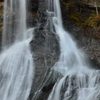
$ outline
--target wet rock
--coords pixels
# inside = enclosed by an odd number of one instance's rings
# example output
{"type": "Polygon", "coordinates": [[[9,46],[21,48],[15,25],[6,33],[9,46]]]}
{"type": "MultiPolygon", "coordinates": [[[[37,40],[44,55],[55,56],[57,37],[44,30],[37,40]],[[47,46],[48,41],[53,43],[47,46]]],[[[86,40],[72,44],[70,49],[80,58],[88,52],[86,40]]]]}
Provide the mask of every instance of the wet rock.
{"type": "MultiPolygon", "coordinates": [[[[33,40],[30,42],[31,48],[32,53],[33,51],[33,56],[35,64],[35,78],[33,82],[32,91],[33,94],[34,92],[34,91],[38,90],[41,84],[45,84],[43,83],[41,82],[45,82],[43,80],[47,78],[50,72],[50,71],[47,71],[53,67],[53,66],[58,60],[60,52],[59,45],[57,38],[57,36],[53,33],[49,31],[47,30],[49,29],[43,29],[43,27],[39,27],[41,28],[36,28],[34,34],[33,40]],[[48,72],[48,74],[46,73],[48,72]],[[35,84],[35,88],[34,86],[35,84]]],[[[51,90],[51,86],[50,85],[48,86],[44,86],[44,89],[43,87],[42,92],[49,91],[48,89],[50,88],[51,90]]]]}
{"type": "MultiPolygon", "coordinates": [[[[90,29],[85,30],[79,31],[81,34],[79,39],[81,40],[84,46],[84,49],[85,51],[93,62],[95,62],[95,63],[98,67],[99,69],[100,65],[100,41],[99,37],[98,39],[96,35],[98,30],[93,30],[92,28],[92,32],[90,29]],[[89,35],[86,34],[87,32],[88,34],[89,35]]],[[[99,32],[98,35],[100,34],[99,32]]]]}
{"type": "Polygon", "coordinates": [[[50,83],[49,85],[45,86],[42,88],[42,92],[46,93],[52,90],[52,89],[54,85],[54,83],[50,83]]]}

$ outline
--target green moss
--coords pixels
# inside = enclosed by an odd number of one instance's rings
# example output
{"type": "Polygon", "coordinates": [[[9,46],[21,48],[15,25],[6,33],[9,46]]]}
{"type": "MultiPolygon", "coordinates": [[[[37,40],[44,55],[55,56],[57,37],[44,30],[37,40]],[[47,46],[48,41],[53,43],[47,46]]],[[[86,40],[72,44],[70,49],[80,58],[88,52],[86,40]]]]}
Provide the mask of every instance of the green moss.
{"type": "Polygon", "coordinates": [[[85,21],[86,20],[85,15],[82,14],[79,9],[75,4],[74,2],[70,2],[66,3],[64,2],[62,3],[66,6],[65,7],[67,6],[69,11],[71,12],[67,13],[69,14],[65,16],[68,16],[73,20],[75,24],[79,25],[83,25],[83,24],[85,21]]]}
{"type": "Polygon", "coordinates": [[[70,4],[71,3],[67,3],[63,2],[63,3],[65,6],[69,6],[70,4]]]}
{"type": "Polygon", "coordinates": [[[84,8],[79,8],[78,5],[74,4],[76,3],[75,0],[72,1],[74,2],[69,1],[63,2],[63,7],[64,5],[63,9],[64,8],[68,7],[68,10],[71,12],[68,12],[68,15],[64,15],[68,17],[69,16],[73,21],[76,25],[89,26],[95,29],[100,29],[100,15],[96,16],[98,15],[93,14],[89,16],[89,14],[86,14],[85,16],[84,11],[83,9],[87,10],[84,8]]]}
{"type": "Polygon", "coordinates": [[[0,34],[2,34],[2,30],[3,30],[1,26],[0,30],[0,34]]]}
{"type": "Polygon", "coordinates": [[[70,18],[76,23],[74,24],[80,25],[84,25],[85,19],[85,15],[84,17],[81,13],[77,12],[75,13],[70,15],[70,18]]]}
{"type": "Polygon", "coordinates": [[[92,14],[85,22],[84,24],[91,27],[95,29],[100,29],[100,15],[94,15],[92,14]]]}
{"type": "Polygon", "coordinates": [[[63,5],[67,7],[73,7],[74,5],[70,3],[63,2],[63,5]]]}

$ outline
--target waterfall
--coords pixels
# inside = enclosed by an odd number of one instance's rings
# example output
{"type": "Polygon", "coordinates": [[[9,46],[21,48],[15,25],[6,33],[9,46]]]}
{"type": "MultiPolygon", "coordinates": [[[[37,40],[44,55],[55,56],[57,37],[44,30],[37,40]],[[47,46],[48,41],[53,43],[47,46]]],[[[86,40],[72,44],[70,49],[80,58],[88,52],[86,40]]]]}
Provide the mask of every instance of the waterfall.
{"type": "Polygon", "coordinates": [[[61,13],[60,4],[59,0],[45,0],[47,8],[46,12],[48,17],[45,29],[46,27],[47,29],[49,25],[50,27],[49,31],[51,31],[56,35],[57,35],[60,47],[60,54],[59,59],[52,68],[53,71],[49,73],[47,77],[46,82],[42,83],[39,87],[40,90],[34,91],[37,93],[30,93],[32,88],[35,70],[34,72],[34,63],[29,44],[32,39],[32,35],[34,32],[34,28],[31,28],[27,29],[26,20],[27,8],[26,4],[26,0],[5,0],[4,9],[3,27],[2,46],[2,51],[0,55],[0,96],[1,100],[28,100],[29,95],[35,94],[34,95],[32,99],[32,100],[36,100],[38,95],[38,92],[41,96],[40,92],[42,92],[42,84],[44,85],[49,79],[51,74],[52,74],[56,77],[57,81],[52,90],[48,98],[48,100],[99,100],[100,98],[100,70],[95,70],[90,68],[90,64],[88,64],[87,58],[85,54],[82,50],[77,47],[77,45],[74,40],[67,31],[64,30],[61,13]],[[60,75],[57,74],[59,73],[60,75]],[[58,77],[61,76],[60,78],[58,77]]]}
{"type": "Polygon", "coordinates": [[[34,28],[30,29],[27,29],[26,26],[26,0],[5,0],[4,9],[4,23],[3,21],[4,26],[3,26],[2,51],[0,55],[0,96],[1,100],[27,100],[29,96],[31,89],[32,84],[34,76],[34,64],[33,59],[31,54],[29,42],[31,41],[32,37],[32,33],[34,32],[34,28]]]}
{"type": "Polygon", "coordinates": [[[5,47],[9,47],[13,42],[21,40],[19,41],[21,41],[25,39],[26,39],[26,34],[24,34],[26,31],[26,9],[27,11],[26,6],[26,1],[24,0],[16,0],[18,1],[14,0],[5,0],[4,3],[5,1],[4,8],[4,16],[3,20],[4,18],[3,25],[3,32],[2,41],[2,45],[3,49],[5,47]]]}
{"type": "MultiPolygon", "coordinates": [[[[84,67],[84,69],[86,68],[87,70],[87,63],[85,62],[85,58],[86,58],[84,54],[81,50],[77,48],[77,46],[74,41],[68,33],[68,32],[65,31],[63,27],[61,14],[59,0],[55,0],[54,3],[54,17],[53,15],[52,20],[51,22],[55,29],[55,34],[59,36],[59,42],[61,51],[60,55],[59,60],[55,65],[54,67],[55,69],[60,71],[62,74],[66,74],[66,71],[70,69],[77,70],[77,69],[79,70],[83,70],[84,67]]],[[[50,16],[50,13],[52,13],[48,11],[48,16],[50,16]]]]}
{"type": "MultiPolygon", "coordinates": [[[[60,9],[60,5],[59,0],[48,0],[48,5],[52,4],[51,3],[52,1],[53,8],[47,8],[47,11],[48,19],[54,29],[53,30],[51,29],[59,38],[60,50],[60,56],[58,62],[56,63],[55,64],[52,69],[56,72],[62,74],[63,78],[56,83],[50,95],[49,96],[48,100],[99,100],[100,98],[100,85],[99,87],[100,79],[100,71],[98,70],[91,69],[88,63],[89,63],[86,58],[86,56],[83,51],[78,48],[74,40],[69,34],[69,33],[65,31],[63,27],[61,13],[60,9]]],[[[50,7],[52,6],[48,6],[50,7]]]]}

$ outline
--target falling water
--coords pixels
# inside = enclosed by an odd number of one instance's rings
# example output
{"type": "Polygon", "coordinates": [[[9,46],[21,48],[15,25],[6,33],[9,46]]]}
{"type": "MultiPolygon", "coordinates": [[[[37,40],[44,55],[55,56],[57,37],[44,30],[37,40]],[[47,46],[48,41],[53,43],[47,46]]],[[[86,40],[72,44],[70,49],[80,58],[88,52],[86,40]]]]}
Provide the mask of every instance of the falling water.
{"type": "Polygon", "coordinates": [[[52,20],[49,21],[54,29],[53,32],[55,32],[56,36],[57,34],[59,38],[60,50],[60,56],[58,62],[54,65],[53,70],[54,70],[62,74],[64,77],[56,83],[48,99],[49,100],[99,100],[100,98],[100,85],[99,87],[100,81],[100,71],[98,70],[90,69],[85,55],[82,51],[83,50],[78,49],[78,48],[71,36],[70,37],[69,33],[64,30],[62,23],[62,19],[61,15],[60,6],[59,0],[48,0],[48,4],[50,5],[52,1],[52,4],[54,7],[50,9],[50,8],[47,9],[47,13],[49,18],[47,18],[52,20]]]}
{"type": "Polygon", "coordinates": [[[18,1],[14,0],[5,0],[4,9],[4,14],[3,29],[2,44],[3,49],[5,47],[9,47],[13,42],[21,40],[19,41],[21,41],[25,39],[26,39],[26,35],[24,34],[26,31],[26,1],[24,0],[16,0],[18,1]]]}
{"type": "MultiPolygon", "coordinates": [[[[78,49],[75,43],[71,37],[68,33],[68,32],[65,31],[63,27],[62,22],[60,7],[59,0],[55,0],[54,3],[54,17],[52,17],[52,22],[55,28],[55,35],[56,33],[59,37],[59,41],[61,50],[60,50],[61,52],[59,60],[55,65],[55,69],[60,71],[62,74],[66,74],[66,71],[70,69],[79,70],[79,69],[81,70],[84,66],[84,69],[88,67],[86,67],[87,65],[86,61],[85,63],[85,59],[86,57],[85,56],[80,49],[78,49]]],[[[49,15],[48,13],[49,17],[51,12],[47,12],[49,13],[49,15]]]]}
{"type": "Polygon", "coordinates": [[[4,11],[4,20],[2,46],[3,47],[2,52],[0,56],[0,99],[3,100],[27,100],[30,93],[31,88],[34,76],[34,64],[32,56],[30,51],[30,47],[29,42],[30,42],[32,38],[32,34],[34,30],[35,29],[26,29],[26,0],[5,0],[4,11]]]}

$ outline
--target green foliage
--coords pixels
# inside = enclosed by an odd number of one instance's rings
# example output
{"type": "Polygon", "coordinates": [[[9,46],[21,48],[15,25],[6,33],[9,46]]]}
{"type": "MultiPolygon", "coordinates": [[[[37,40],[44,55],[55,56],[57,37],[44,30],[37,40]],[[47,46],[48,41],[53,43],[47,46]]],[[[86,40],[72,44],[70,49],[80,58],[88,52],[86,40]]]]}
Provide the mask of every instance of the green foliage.
{"type": "Polygon", "coordinates": [[[95,29],[100,29],[100,15],[96,15],[92,14],[85,22],[84,25],[90,26],[91,27],[95,29]]]}
{"type": "Polygon", "coordinates": [[[63,2],[63,3],[65,6],[69,6],[71,4],[67,3],[63,2]]]}
{"type": "Polygon", "coordinates": [[[0,28],[0,34],[2,34],[2,28],[0,28]]]}
{"type": "Polygon", "coordinates": [[[63,5],[67,7],[73,7],[74,5],[70,3],[63,2],[63,5]]]}
{"type": "Polygon", "coordinates": [[[70,0],[65,1],[67,2],[63,2],[63,4],[64,8],[68,7],[68,10],[71,12],[68,12],[68,15],[65,15],[71,18],[76,25],[87,26],[89,26],[95,29],[100,29],[100,15],[96,15],[94,14],[90,15],[90,13],[85,15],[84,12],[85,10],[89,10],[88,9],[87,7],[86,9],[79,6],[78,5],[82,5],[82,3],[86,1],[82,0],[71,0],[73,1],[70,0]],[[76,1],[77,1],[77,5],[76,2],[76,1]]]}
{"type": "Polygon", "coordinates": [[[70,18],[74,20],[73,21],[76,23],[74,24],[80,25],[84,25],[85,19],[84,17],[86,17],[81,14],[82,13],[77,12],[75,13],[70,15],[70,18]]]}

